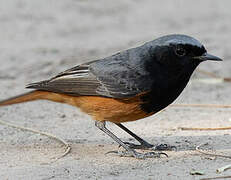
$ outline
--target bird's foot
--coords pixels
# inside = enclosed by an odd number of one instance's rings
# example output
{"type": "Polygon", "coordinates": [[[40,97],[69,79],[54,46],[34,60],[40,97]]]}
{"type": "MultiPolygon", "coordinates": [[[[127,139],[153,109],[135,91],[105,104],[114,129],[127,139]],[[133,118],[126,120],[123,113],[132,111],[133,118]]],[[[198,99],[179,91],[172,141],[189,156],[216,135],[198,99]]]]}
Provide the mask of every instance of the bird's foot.
{"type": "Polygon", "coordinates": [[[141,153],[134,151],[110,151],[105,154],[107,154],[114,153],[121,157],[135,157],[137,159],[155,158],[161,158],[161,155],[163,155],[167,157],[169,156],[165,153],[159,152],[153,152],[141,153]]]}
{"type": "Polygon", "coordinates": [[[155,146],[153,145],[148,143],[136,144],[128,142],[125,142],[123,143],[129,146],[129,148],[134,149],[138,149],[147,150],[152,148],[153,147],[155,146]]]}
{"type": "Polygon", "coordinates": [[[159,151],[172,151],[177,149],[176,146],[173,146],[166,144],[153,145],[146,142],[141,144],[137,144],[126,142],[124,142],[125,144],[129,146],[129,148],[134,149],[150,150],[159,151]]]}

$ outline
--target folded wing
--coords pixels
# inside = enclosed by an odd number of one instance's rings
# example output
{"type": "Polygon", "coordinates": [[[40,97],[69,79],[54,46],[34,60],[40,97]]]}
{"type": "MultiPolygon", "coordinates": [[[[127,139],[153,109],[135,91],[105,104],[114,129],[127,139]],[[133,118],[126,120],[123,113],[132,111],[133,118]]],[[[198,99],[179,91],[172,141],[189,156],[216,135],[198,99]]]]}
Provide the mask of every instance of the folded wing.
{"type": "Polygon", "coordinates": [[[67,94],[75,96],[85,95],[90,96],[100,96],[116,98],[128,98],[143,92],[150,91],[152,81],[148,75],[149,74],[142,73],[138,68],[136,69],[129,66],[129,63],[126,63],[126,61],[120,61],[111,59],[109,60],[101,60],[95,61],[77,66],[67,70],[48,80],[30,84],[26,87],[29,88],[67,94]]]}

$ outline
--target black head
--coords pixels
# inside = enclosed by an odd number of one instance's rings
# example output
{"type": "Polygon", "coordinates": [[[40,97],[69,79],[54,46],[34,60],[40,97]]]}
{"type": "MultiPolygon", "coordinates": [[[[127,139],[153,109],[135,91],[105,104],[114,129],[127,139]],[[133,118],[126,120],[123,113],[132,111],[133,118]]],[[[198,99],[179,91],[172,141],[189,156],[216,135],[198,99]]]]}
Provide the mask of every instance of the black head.
{"type": "Polygon", "coordinates": [[[215,56],[208,54],[204,46],[197,40],[189,36],[183,35],[168,35],[159,38],[147,44],[151,45],[151,53],[155,58],[156,61],[172,70],[178,70],[183,69],[186,71],[193,70],[203,61],[210,60],[217,61],[221,61],[221,59],[215,56]]]}
{"type": "Polygon", "coordinates": [[[167,35],[159,38],[153,41],[147,43],[142,47],[149,50],[145,51],[147,55],[145,61],[145,70],[147,70],[153,81],[150,80],[151,84],[150,93],[142,97],[145,103],[141,107],[147,112],[157,112],[167,106],[175,100],[180,94],[186,86],[188,82],[190,77],[195,69],[202,61],[211,60],[220,61],[221,59],[212,55],[208,54],[204,46],[197,40],[191,37],[184,35],[167,35]]]}

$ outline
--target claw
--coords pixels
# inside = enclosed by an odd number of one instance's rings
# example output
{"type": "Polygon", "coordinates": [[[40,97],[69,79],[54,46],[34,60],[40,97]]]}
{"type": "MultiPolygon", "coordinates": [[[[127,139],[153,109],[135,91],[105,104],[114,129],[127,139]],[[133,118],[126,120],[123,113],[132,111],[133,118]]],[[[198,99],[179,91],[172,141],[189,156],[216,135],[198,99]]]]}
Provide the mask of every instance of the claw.
{"type": "Polygon", "coordinates": [[[155,158],[161,158],[161,155],[163,155],[167,157],[169,156],[165,153],[161,152],[153,152],[141,153],[134,151],[110,151],[104,154],[107,154],[105,155],[113,153],[116,154],[121,157],[135,157],[137,159],[155,158]]]}
{"type": "MultiPolygon", "coordinates": [[[[177,149],[177,147],[176,146],[172,146],[167,144],[160,144],[155,146],[150,144],[140,144],[140,145],[132,143],[126,142],[123,143],[129,146],[129,148],[134,149],[142,149],[146,150],[150,149],[148,150],[159,151],[172,151],[172,150],[176,151],[177,149]]],[[[122,145],[119,145],[119,149],[121,146],[122,145]]]]}

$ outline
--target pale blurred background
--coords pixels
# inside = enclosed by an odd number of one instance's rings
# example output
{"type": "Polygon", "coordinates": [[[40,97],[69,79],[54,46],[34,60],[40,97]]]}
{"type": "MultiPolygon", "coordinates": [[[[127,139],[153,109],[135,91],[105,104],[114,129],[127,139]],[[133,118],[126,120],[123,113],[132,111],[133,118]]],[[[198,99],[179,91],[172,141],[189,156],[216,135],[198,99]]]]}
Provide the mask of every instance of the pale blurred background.
{"type": "MultiPolygon", "coordinates": [[[[213,62],[204,62],[199,68],[216,74],[222,77],[231,77],[231,0],[225,0],[144,0],[140,1],[136,0],[33,0],[0,0],[0,99],[26,92],[24,88],[27,83],[47,79],[66,69],[84,62],[111,55],[119,51],[133,47],[167,34],[180,33],[192,36],[201,41],[209,52],[224,59],[223,63],[213,62]]],[[[225,145],[229,144],[230,132],[181,132],[168,130],[180,126],[218,126],[229,125],[230,111],[219,110],[170,109],[156,116],[128,124],[135,132],[151,142],[169,142],[180,147],[178,147],[184,154],[171,155],[173,159],[139,161],[108,156],[105,157],[104,153],[111,149],[116,149],[116,145],[111,146],[112,140],[105,136],[95,128],[91,119],[71,106],[39,101],[22,105],[0,108],[0,118],[3,120],[47,131],[65,139],[74,147],[73,153],[61,160],[56,164],[45,166],[41,165],[41,160],[48,159],[53,155],[54,151],[61,152],[60,147],[53,140],[17,130],[0,125],[0,177],[7,179],[47,179],[51,176],[55,179],[126,179],[130,177],[134,179],[141,179],[148,176],[152,179],[194,179],[188,176],[188,172],[192,166],[201,168],[206,167],[211,174],[214,168],[225,162],[221,160],[214,161],[214,166],[208,161],[195,157],[187,157],[187,161],[183,160],[188,150],[193,148],[197,143],[211,141],[211,146],[228,149],[225,145]],[[99,144],[108,144],[102,151],[99,144]],[[79,151],[84,143],[87,149],[82,148],[82,155],[79,151]],[[92,150],[88,152],[92,148],[96,148],[97,154],[92,150]],[[182,146],[176,143],[182,142],[182,146]]],[[[230,83],[217,83],[213,84],[192,82],[176,102],[193,103],[229,104],[231,98],[230,83]]],[[[196,72],[193,78],[209,78],[196,72]]],[[[128,141],[128,136],[124,133],[120,133],[121,137],[128,141]]],[[[116,128],[112,127],[114,132],[121,132],[116,128]]]]}
{"type": "Polygon", "coordinates": [[[0,77],[19,78],[26,83],[48,77],[64,69],[85,61],[107,56],[112,54],[118,51],[132,47],[154,39],[160,36],[172,33],[183,33],[194,37],[202,41],[209,50],[227,60],[221,64],[206,64],[214,71],[218,71],[219,68],[226,67],[230,58],[229,48],[230,38],[230,10],[231,4],[229,0],[219,1],[211,0],[205,1],[195,0],[197,1],[171,0],[156,1],[148,0],[143,1],[133,0],[119,0],[115,1],[105,0],[89,1],[91,0],[68,0],[64,1],[60,0],[16,0],[4,1],[2,0],[0,8],[0,57],[1,65],[0,77]],[[20,70],[25,73],[19,73],[20,70]]]}

